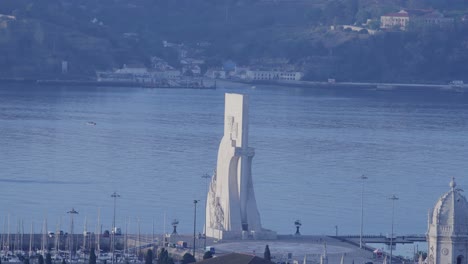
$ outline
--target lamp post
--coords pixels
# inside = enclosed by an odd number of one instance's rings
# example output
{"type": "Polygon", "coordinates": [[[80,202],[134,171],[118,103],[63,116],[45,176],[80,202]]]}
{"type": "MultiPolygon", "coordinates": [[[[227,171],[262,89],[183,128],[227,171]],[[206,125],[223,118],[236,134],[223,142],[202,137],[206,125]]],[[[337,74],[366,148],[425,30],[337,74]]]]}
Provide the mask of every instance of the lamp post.
{"type": "Polygon", "coordinates": [[[74,224],[73,219],[73,215],[78,214],[78,213],[73,207],[72,210],[67,212],[69,214],[70,214],[71,221],[70,228],[70,239],[69,243],[70,251],[69,257],[70,261],[70,264],[72,263],[72,259],[73,245],[73,226],[74,224]]]}
{"type": "Polygon", "coordinates": [[[196,218],[197,206],[197,202],[198,204],[199,200],[194,200],[194,221],[193,238],[193,255],[195,259],[196,240],[196,218]]]}
{"type": "Polygon", "coordinates": [[[301,235],[300,230],[299,230],[302,224],[300,220],[296,220],[294,223],[295,227],[296,227],[296,231],[295,235],[298,236],[300,236],[301,235]]]}
{"type": "Polygon", "coordinates": [[[363,222],[364,212],[363,207],[364,187],[364,181],[369,178],[364,175],[363,174],[360,178],[362,182],[361,195],[361,215],[360,232],[360,239],[359,243],[360,249],[362,249],[362,245],[363,227],[363,222]]]}
{"type": "Polygon", "coordinates": [[[179,223],[178,219],[174,219],[171,223],[172,227],[173,225],[173,230],[172,235],[176,235],[178,234],[177,231],[177,226],[179,223]]]}
{"type": "Polygon", "coordinates": [[[114,201],[113,214],[113,222],[111,236],[112,234],[112,244],[111,242],[112,255],[111,260],[112,264],[116,263],[115,262],[115,242],[116,228],[115,224],[116,212],[116,199],[121,196],[114,191],[111,195],[114,201]]]}
{"type": "Polygon", "coordinates": [[[394,224],[394,205],[395,201],[399,199],[399,198],[394,195],[396,194],[393,194],[392,197],[388,198],[388,199],[392,200],[392,219],[391,232],[390,249],[390,264],[392,264],[392,260],[393,246],[393,242],[394,224]]]}
{"type": "Polygon", "coordinates": [[[207,225],[207,221],[206,216],[207,212],[206,212],[208,200],[208,180],[210,177],[210,175],[206,173],[202,176],[201,177],[205,179],[206,191],[205,209],[204,227],[204,250],[206,250],[206,243],[207,235],[206,237],[207,225]]]}

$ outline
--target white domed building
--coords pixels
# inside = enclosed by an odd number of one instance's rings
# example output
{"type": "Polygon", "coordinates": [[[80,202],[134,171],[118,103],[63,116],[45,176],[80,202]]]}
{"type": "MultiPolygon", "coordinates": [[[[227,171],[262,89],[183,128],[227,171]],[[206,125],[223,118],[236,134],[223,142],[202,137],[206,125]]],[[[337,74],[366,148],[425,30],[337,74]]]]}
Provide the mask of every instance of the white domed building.
{"type": "Polygon", "coordinates": [[[467,264],[468,248],[468,203],[465,197],[461,193],[463,190],[456,188],[456,184],[454,178],[450,183],[450,190],[439,198],[433,210],[429,212],[428,221],[428,230],[426,235],[428,244],[428,251],[426,263],[430,264],[467,264]]]}

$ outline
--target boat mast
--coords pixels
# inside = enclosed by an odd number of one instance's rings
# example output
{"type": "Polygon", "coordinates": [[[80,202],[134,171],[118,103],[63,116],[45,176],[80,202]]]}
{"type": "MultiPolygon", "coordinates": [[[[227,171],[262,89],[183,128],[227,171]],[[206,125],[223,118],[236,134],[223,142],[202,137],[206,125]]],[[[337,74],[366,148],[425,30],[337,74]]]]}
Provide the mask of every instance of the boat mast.
{"type": "Polygon", "coordinates": [[[15,252],[17,249],[18,237],[19,227],[18,220],[17,218],[16,227],[16,231],[13,237],[13,249],[12,253],[15,255],[16,252],[15,252]]]}
{"type": "Polygon", "coordinates": [[[7,225],[8,230],[7,237],[7,252],[10,251],[10,215],[8,212],[8,218],[7,222],[8,226],[7,225]]]}
{"type": "Polygon", "coordinates": [[[100,218],[100,208],[98,208],[98,218],[96,234],[97,234],[97,249],[99,255],[100,253],[100,240],[102,228],[101,229],[100,218]]]}
{"type": "Polygon", "coordinates": [[[141,240],[140,224],[140,218],[138,218],[138,255],[140,255],[141,246],[141,242],[140,238],[141,240]]]}
{"type": "Polygon", "coordinates": [[[1,235],[1,240],[2,246],[1,250],[5,256],[5,239],[6,223],[6,218],[4,215],[3,223],[3,227],[1,235]]]}
{"type": "Polygon", "coordinates": [[[19,251],[20,249],[20,240],[21,224],[19,217],[17,220],[17,227],[15,241],[15,245],[16,251],[19,251]]]}
{"type": "Polygon", "coordinates": [[[165,246],[166,238],[166,211],[164,211],[163,231],[162,244],[163,248],[165,246]]]}
{"type": "Polygon", "coordinates": [[[86,239],[88,238],[87,231],[87,216],[85,216],[84,228],[83,237],[83,251],[87,250],[86,249],[86,239]]]}
{"type": "Polygon", "coordinates": [[[59,252],[59,246],[60,230],[59,223],[56,223],[56,230],[55,234],[54,243],[55,254],[57,255],[59,252]]]}
{"type": "Polygon", "coordinates": [[[33,256],[32,255],[32,251],[33,237],[34,232],[33,225],[33,221],[32,219],[31,224],[30,240],[29,243],[29,257],[33,256]]]}
{"type": "Polygon", "coordinates": [[[124,256],[127,257],[128,255],[128,244],[127,246],[128,240],[128,216],[125,220],[125,229],[124,246],[124,256]]]}
{"type": "Polygon", "coordinates": [[[23,247],[24,231],[24,221],[25,220],[21,219],[21,229],[20,233],[21,231],[20,236],[20,249],[23,253],[24,248],[23,247]]]}
{"type": "Polygon", "coordinates": [[[48,219],[44,218],[42,230],[41,248],[42,254],[42,255],[45,254],[46,243],[47,237],[46,233],[47,231],[46,232],[47,226],[47,220],[48,219]]]}

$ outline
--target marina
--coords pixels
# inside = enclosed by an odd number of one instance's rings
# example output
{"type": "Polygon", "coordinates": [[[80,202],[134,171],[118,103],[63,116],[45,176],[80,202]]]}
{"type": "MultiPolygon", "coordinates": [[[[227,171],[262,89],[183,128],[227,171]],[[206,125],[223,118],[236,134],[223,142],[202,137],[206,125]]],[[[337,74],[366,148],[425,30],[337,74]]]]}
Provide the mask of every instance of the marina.
{"type": "MultiPolygon", "coordinates": [[[[388,253],[384,251],[380,254],[375,254],[376,248],[367,246],[362,249],[356,244],[342,237],[303,235],[305,236],[281,235],[275,240],[233,240],[219,241],[208,239],[207,246],[203,248],[204,240],[196,239],[196,258],[201,259],[207,248],[212,248],[216,255],[222,255],[234,252],[262,256],[264,247],[268,244],[273,253],[274,262],[290,262],[294,260],[308,261],[312,263],[318,260],[325,249],[330,263],[338,263],[342,258],[346,258],[346,263],[353,261],[360,263],[371,261],[381,262],[388,253]]],[[[192,238],[190,235],[152,234],[124,234],[117,236],[117,243],[118,247],[115,251],[115,256],[110,250],[110,238],[101,236],[99,246],[96,242],[98,236],[93,233],[88,237],[81,234],[72,236],[77,246],[73,249],[72,263],[87,263],[91,249],[95,249],[98,263],[110,262],[114,255],[116,263],[143,263],[144,255],[148,249],[157,250],[165,247],[175,259],[181,259],[184,253],[190,253],[193,246],[191,242],[192,238]]],[[[25,233],[23,242],[26,247],[22,249],[17,245],[22,245],[21,241],[12,240],[11,248],[7,250],[8,246],[3,245],[4,250],[0,251],[1,262],[18,263],[25,258],[29,258],[33,261],[37,259],[39,255],[51,254],[52,261],[58,263],[64,260],[68,263],[70,262],[69,243],[70,236],[66,234],[55,236],[48,235],[44,242],[44,235],[38,234],[33,235],[32,245],[29,240],[31,235],[25,233]]],[[[411,257],[395,256],[395,263],[401,263],[411,257]]]]}

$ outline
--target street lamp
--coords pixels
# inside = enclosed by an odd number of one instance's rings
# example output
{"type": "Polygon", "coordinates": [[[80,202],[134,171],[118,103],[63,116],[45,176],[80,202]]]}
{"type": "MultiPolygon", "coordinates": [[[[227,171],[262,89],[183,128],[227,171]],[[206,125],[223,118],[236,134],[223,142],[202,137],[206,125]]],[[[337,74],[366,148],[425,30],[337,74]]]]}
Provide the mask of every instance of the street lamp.
{"type": "Polygon", "coordinates": [[[300,236],[301,235],[300,230],[299,230],[302,224],[300,220],[296,220],[294,223],[295,227],[296,227],[296,231],[295,235],[298,236],[300,236]]]}
{"type": "Polygon", "coordinates": [[[198,200],[194,200],[194,221],[193,238],[193,255],[195,259],[196,240],[196,221],[197,203],[200,201],[198,200]]]}
{"type": "Polygon", "coordinates": [[[69,244],[70,250],[70,257],[69,255],[70,260],[70,264],[72,263],[72,259],[73,245],[73,223],[74,225],[73,219],[73,215],[78,214],[78,213],[73,207],[72,210],[67,212],[69,214],[70,214],[71,221],[70,228],[70,240],[69,244]]]}
{"type": "Polygon", "coordinates": [[[205,216],[204,221],[205,219],[204,226],[204,251],[206,248],[206,243],[207,235],[206,237],[207,225],[207,221],[206,216],[207,212],[206,211],[208,203],[208,180],[210,177],[210,175],[206,173],[202,176],[200,177],[205,178],[206,192],[205,210],[205,216]]]}
{"type": "Polygon", "coordinates": [[[115,242],[116,228],[115,224],[116,212],[116,199],[121,196],[115,192],[110,196],[114,199],[113,218],[113,222],[111,236],[112,234],[112,242],[111,246],[112,250],[112,255],[111,260],[112,264],[114,264],[115,260],[115,242]]]}
{"type": "Polygon", "coordinates": [[[173,227],[173,231],[171,235],[175,235],[179,234],[177,232],[177,226],[179,223],[178,219],[174,219],[171,223],[171,224],[173,227]]]}
{"type": "Polygon", "coordinates": [[[390,249],[390,264],[392,264],[392,260],[393,246],[393,241],[394,223],[394,205],[395,201],[399,199],[399,198],[394,195],[396,194],[393,194],[392,197],[388,198],[388,199],[392,200],[392,219],[391,232],[390,249]]]}
{"type": "Polygon", "coordinates": [[[364,213],[363,206],[364,188],[364,183],[367,178],[368,180],[368,177],[364,175],[363,174],[360,178],[362,182],[361,197],[361,217],[360,234],[360,240],[359,245],[361,250],[362,249],[362,245],[363,227],[363,221],[364,213]]]}

